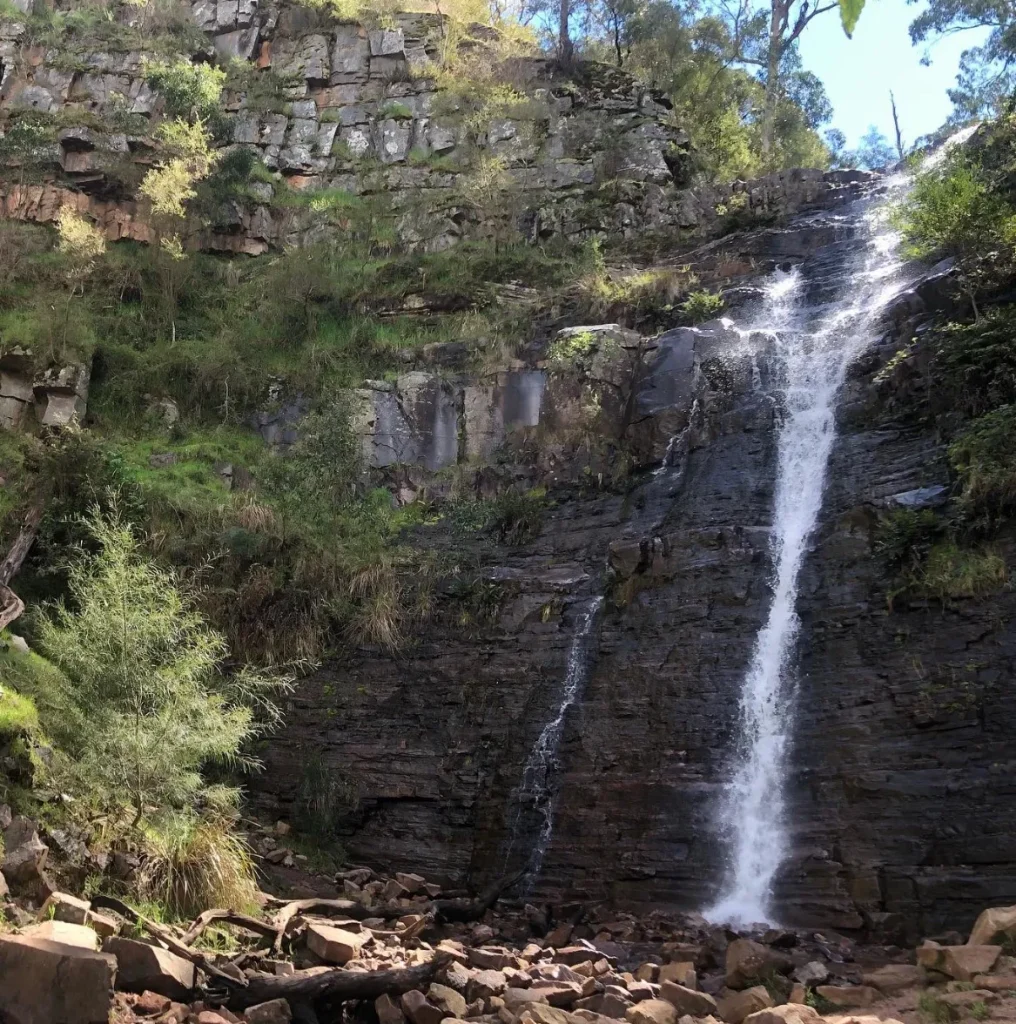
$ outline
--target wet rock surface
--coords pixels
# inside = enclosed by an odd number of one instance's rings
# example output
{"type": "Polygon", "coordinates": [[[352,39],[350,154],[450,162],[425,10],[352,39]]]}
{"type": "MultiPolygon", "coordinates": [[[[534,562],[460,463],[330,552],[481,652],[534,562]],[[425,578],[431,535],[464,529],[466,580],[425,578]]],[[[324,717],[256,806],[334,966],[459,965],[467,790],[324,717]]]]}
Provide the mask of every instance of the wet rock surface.
{"type": "MultiPolygon", "coordinates": [[[[639,486],[627,495],[578,485],[609,468],[612,449],[574,443],[578,421],[564,416],[568,386],[548,377],[537,427],[523,427],[507,450],[521,479],[559,488],[534,541],[493,553],[467,539],[432,531],[425,542],[463,546],[478,566],[477,583],[497,590],[494,622],[436,616],[413,646],[396,659],[362,648],[301,684],[288,726],[268,751],[268,771],[256,782],[261,807],[298,814],[307,752],[342,784],[339,833],[354,856],[462,882],[494,878],[504,865],[510,828],[505,814],[535,739],[556,708],[572,633],[582,605],[605,588],[608,597],[585,693],[565,724],[554,830],[537,892],[549,899],[700,908],[714,900],[724,871],[714,814],[734,737],[741,677],[769,601],[768,582],[776,416],[767,351],[718,323],[616,345],[629,361],[625,382],[638,402],[598,407],[597,436],[624,436],[647,468],[639,486]]],[[[948,298],[947,281],[937,267],[912,290],[926,294],[900,321],[888,316],[885,339],[852,370],[843,393],[822,514],[801,575],[798,714],[790,794],[795,846],[777,882],[777,909],[784,920],[908,939],[947,926],[969,927],[985,903],[1016,900],[1010,730],[1016,709],[1007,679],[1016,651],[1009,622],[1015,597],[1005,590],[990,603],[917,601],[889,609],[889,583],[872,547],[880,510],[940,493],[947,476],[943,447],[930,430],[892,419],[892,391],[871,379],[896,348],[895,337],[948,298]]],[[[752,249],[757,266],[789,259],[820,292],[850,239],[849,223],[835,209],[698,252],[700,269],[727,272],[738,243],[752,249]]]]}

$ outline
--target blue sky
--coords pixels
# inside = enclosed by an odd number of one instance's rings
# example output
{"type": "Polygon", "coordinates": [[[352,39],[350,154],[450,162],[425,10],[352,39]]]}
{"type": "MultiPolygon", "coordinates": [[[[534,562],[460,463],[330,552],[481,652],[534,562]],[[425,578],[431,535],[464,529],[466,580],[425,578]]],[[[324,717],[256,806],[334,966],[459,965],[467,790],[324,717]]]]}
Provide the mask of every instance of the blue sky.
{"type": "Polygon", "coordinates": [[[819,16],[803,33],[800,47],[804,66],[822,78],[834,108],[833,126],[845,133],[849,146],[855,145],[871,123],[879,127],[890,140],[894,137],[889,96],[890,88],[895,94],[905,145],[940,126],[952,108],[945,91],[953,85],[961,51],[978,44],[985,34],[980,29],[944,39],[931,47],[931,67],[921,66],[922,47],[911,47],[907,26],[924,6],[900,0],[868,0],[852,39],[846,39],[836,11],[819,16]]]}

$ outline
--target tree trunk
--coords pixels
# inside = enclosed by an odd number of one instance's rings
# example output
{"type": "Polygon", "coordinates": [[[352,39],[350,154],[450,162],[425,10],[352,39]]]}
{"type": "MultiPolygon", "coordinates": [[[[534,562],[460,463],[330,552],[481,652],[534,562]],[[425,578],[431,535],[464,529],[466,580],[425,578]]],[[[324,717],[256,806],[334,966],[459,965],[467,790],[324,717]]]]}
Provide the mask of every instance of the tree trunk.
{"type": "Polygon", "coordinates": [[[783,0],[772,0],[763,118],[762,155],[767,164],[771,158],[774,140],[775,121],[779,92],[779,66],[782,55],[783,22],[788,6],[783,0]]]}
{"type": "Polygon", "coordinates": [[[571,9],[571,0],[560,0],[559,43],[559,59],[562,65],[567,66],[571,64],[573,55],[573,44],[570,37],[569,24],[571,9]]]}

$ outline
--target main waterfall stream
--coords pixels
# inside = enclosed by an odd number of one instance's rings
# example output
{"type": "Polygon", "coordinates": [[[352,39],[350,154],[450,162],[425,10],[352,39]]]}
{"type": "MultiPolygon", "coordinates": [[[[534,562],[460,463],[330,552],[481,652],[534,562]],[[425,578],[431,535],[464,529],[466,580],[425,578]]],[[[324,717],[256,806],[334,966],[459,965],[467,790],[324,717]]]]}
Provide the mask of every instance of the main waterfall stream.
{"type": "Polygon", "coordinates": [[[786,790],[795,711],[796,676],[792,665],[799,625],[796,608],[800,570],[821,508],[826,472],[836,433],[836,399],[850,364],[875,340],[880,316],[888,303],[912,282],[897,253],[897,239],[887,224],[889,206],[906,192],[908,180],[900,174],[888,180],[880,195],[859,202],[841,217],[851,236],[794,271],[775,274],[767,283],[759,314],[740,334],[748,344],[760,344],[767,352],[775,380],[772,391],[778,412],[778,450],[770,546],[772,596],[768,616],[758,634],[741,689],[738,743],[720,811],[720,827],[730,857],[721,899],[705,914],[710,920],[738,925],[772,921],[772,884],[790,849],[786,790]]]}

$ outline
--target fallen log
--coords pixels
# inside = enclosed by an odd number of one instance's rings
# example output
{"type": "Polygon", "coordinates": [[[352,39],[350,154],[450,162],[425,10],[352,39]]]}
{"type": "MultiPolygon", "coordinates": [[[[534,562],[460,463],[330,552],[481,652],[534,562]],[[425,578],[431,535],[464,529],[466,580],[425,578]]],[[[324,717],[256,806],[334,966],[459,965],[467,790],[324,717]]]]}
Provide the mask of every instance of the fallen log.
{"type": "Polygon", "coordinates": [[[231,992],[228,1003],[230,1009],[240,1011],[256,1004],[280,998],[288,1000],[292,1004],[311,1004],[322,999],[337,1001],[354,1000],[372,1000],[384,994],[395,995],[414,989],[425,988],[452,959],[446,954],[440,954],[426,963],[412,967],[375,971],[357,971],[340,968],[328,969],[313,968],[285,976],[279,976],[258,972],[249,977],[247,986],[231,992]]]}
{"type": "Polygon", "coordinates": [[[275,940],[277,930],[275,926],[259,919],[224,908],[208,909],[198,916],[181,938],[182,943],[189,946],[198,938],[211,923],[218,921],[236,926],[275,940]]]}
{"type": "Polygon", "coordinates": [[[216,966],[203,954],[190,948],[178,940],[165,928],[146,918],[127,904],[117,898],[105,895],[98,895],[91,900],[91,908],[111,910],[139,926],[163,944],[169,951],[193,964],[209,975],[218,978],[232,988],[245,987],[247,983],[245,978],[237,978],[225,972],[216,966]]]}

